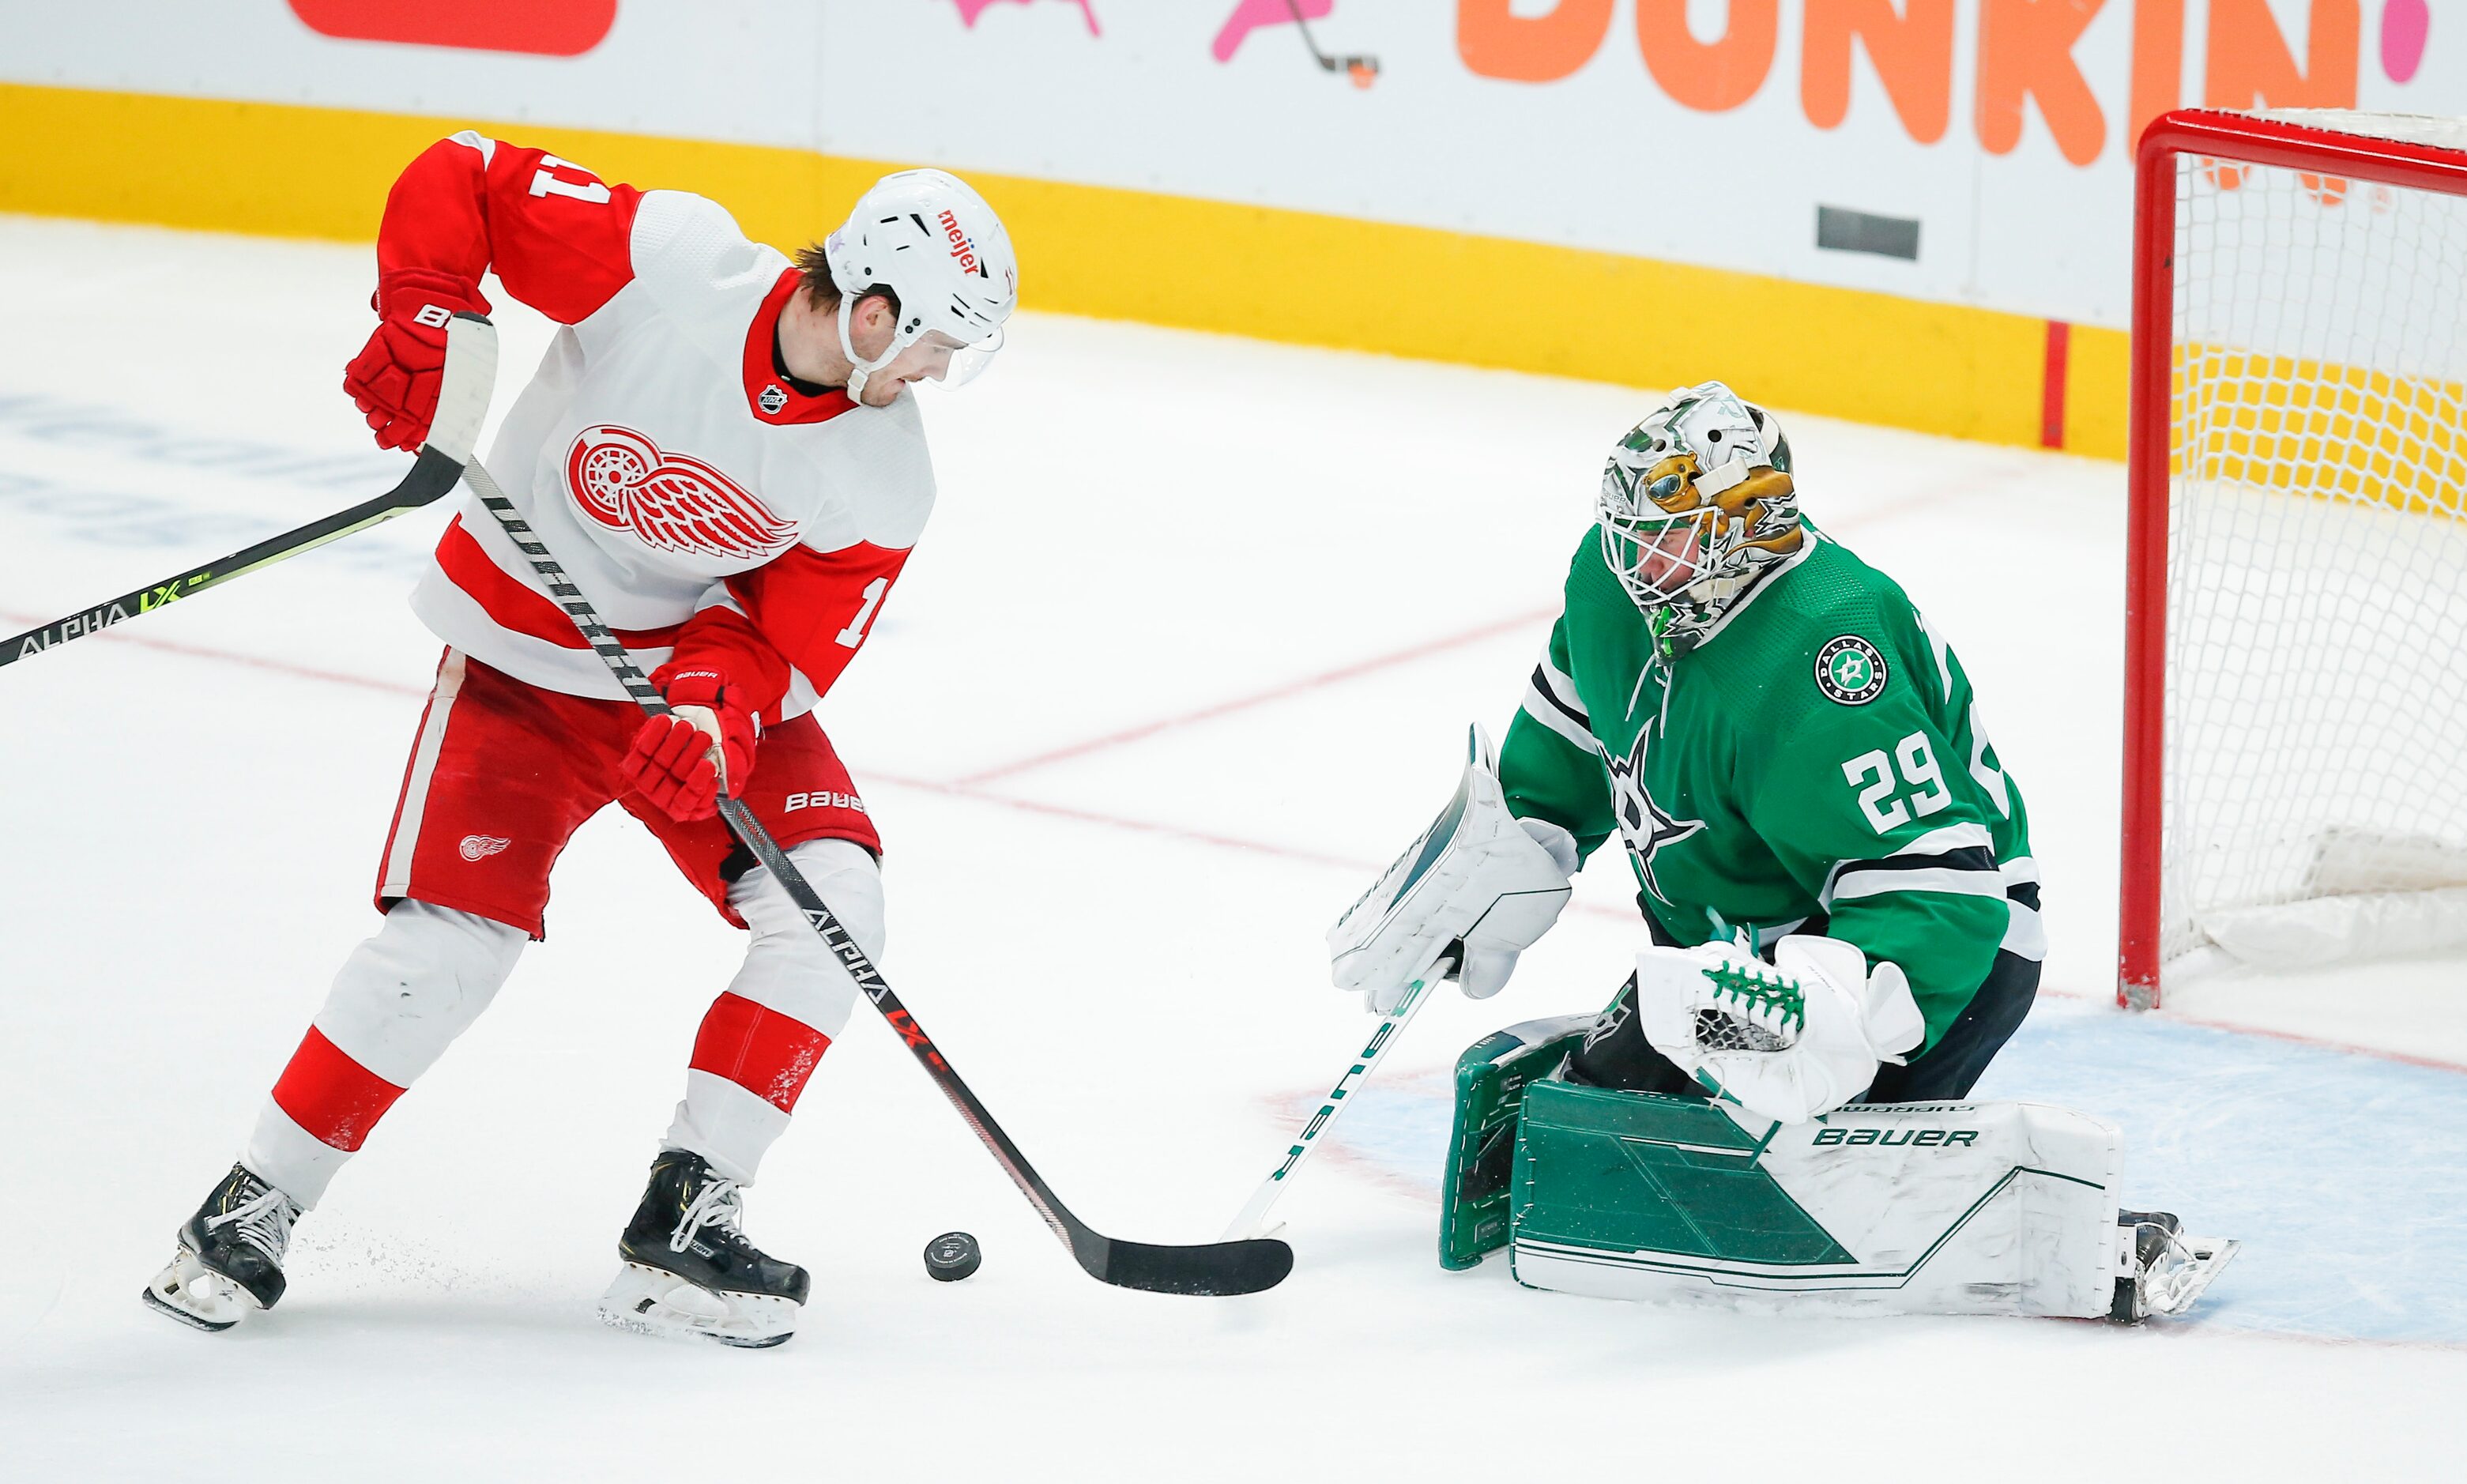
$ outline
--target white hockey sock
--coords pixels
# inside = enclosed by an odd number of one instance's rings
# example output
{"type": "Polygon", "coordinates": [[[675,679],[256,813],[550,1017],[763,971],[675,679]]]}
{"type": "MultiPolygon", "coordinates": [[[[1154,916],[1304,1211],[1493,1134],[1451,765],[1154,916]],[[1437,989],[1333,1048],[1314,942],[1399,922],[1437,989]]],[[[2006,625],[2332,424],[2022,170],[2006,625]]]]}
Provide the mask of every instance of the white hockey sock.
{"type": "Polygon", "coordinates": [[[391,1104],[492,1001],[528,939],[521,930],[455,910],[406,899],[389,911],[379,933],[357,946],[337,974],[324,1006],[262,1108],[241,1161],[306,1209],[315,1206],[331,1179],[391,1104]]]}
{"type": "MultiPolygon", "coordinates": [[[[701,1154],[723,1176],[750,1184],[763,1155],[788,1125],[791,1110],[824,1047],[845,1028],[860,991],[767,869],[757,867],[735,884],[729,900],[753,931],[745,960],[728,988],[705,1017],[687,1075],[687,1091],[662,1147],[701,1154]]],[[[885,939],[882,883],[871,854],[852,842],[829,839],[801,843],[788,856],[870,957],[878,957],[885,939]]]]}

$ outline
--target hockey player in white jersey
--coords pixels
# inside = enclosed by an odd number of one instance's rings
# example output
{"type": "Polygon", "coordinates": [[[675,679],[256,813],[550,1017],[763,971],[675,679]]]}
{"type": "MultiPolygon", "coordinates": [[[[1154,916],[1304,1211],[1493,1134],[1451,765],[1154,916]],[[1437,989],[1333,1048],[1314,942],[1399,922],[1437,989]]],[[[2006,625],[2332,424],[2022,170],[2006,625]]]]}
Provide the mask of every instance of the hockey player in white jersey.
{"type": "Polygon", "coordinates": [[[809,1292],[808,1274],[746,1239],[741,1196],[854,1002],[856,987],[780,888],[714,818],[721,790],[747,804],[871,956],[883,950],[878,833],[811,709],[867,640],[922,529],[936,495],[914,384],[964,378],[993,353],[1016,301],[1017,266],[1003,224],[974,190],[940,170],[905,170],[878,182],[826,242],[790,258],[746,238],[724,209],[699,195],[607,183],[567,160],[465,131],[436,144],[408,168],[391,192],[378,242],[377,326],[344,383],[383,447],[416,450],[436,409],[447,322],[456,311],[487,312],[482,275],[564,326],[509,414],[487,463],[677,713],[645,720],[494,521],[470,508],[449,526],[412,602],[446,648],[417,732],[373,892],[383,926],[350,956],[261,1110],[238,1161],[178,1234],[178,1252],[144,1295],[169,1315],[215,1331],[281,1299],[289,1231],[402,1094],[490,1001],[527,942],[544,935],[550,866],[576,828],[613,801],[644,822],[717,911],[749,933],[744,963],[703,1018],[674,1115],[619,1246],[621,1268],[600,1307],[610,1323],[759,1347],[788,1338],[809,1292]]]}

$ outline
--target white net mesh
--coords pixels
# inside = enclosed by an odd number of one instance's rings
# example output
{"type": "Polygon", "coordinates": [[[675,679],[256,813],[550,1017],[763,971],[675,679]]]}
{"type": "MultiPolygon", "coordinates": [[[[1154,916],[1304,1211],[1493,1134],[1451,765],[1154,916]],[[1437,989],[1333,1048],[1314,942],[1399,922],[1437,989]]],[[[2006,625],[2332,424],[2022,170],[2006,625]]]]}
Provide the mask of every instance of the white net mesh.
{"type": "MultiPolygon", "coordinates": [[[[2179,161],[2171,426],[2161,954],[2170,960],[2207,943],[2267,961],[2286,947],[2282,910],[2330,899],[2412,894],[2394,937],[2388,911],[2312,914],[2353,941],[2333,952],[2316,934],[2298,956],[2317,962],[2356,952],[2439,947],[2467,935],[2467,199],[2291,170],[2186,157],[2179,161]]],[[[2295,123],[2420,142],[2467,146],[2467,124],[2310,113],[2278,115],[2295,123]]]]}

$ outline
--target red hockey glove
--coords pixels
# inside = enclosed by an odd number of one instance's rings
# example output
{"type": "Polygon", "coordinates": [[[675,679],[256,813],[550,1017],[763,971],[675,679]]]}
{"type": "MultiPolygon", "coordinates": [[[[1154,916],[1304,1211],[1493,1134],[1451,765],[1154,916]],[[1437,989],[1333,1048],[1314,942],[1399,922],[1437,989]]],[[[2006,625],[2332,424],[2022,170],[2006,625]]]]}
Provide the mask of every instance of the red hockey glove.
{"type": "Polygon", "coordinates": [[[344,389],[366,416],[380,447],[415,451],[426,438],[437,408],[445,355],[447,321],[455,310],[487,313],[487,303],[471,283],[456,275],[421,269],[405,269],[383,276],[372,303],[382,320],[360,354],[345,369],[344,389]]]}
{"type": "Polygon", "coordinates": [[[654,672],[650,679],[676,711],[672,716],[646,718],[620,767],[622,776],[656,806],[680,822],[706,819],[715,813],[717,792],[723,788],[734,798],[752,770],[757,732],[745,691],[711,669],[681,668],[672,663],[654,672]],[[711,754],[715,742],[724,759],[724,769],[714,767],[711,754]]]}

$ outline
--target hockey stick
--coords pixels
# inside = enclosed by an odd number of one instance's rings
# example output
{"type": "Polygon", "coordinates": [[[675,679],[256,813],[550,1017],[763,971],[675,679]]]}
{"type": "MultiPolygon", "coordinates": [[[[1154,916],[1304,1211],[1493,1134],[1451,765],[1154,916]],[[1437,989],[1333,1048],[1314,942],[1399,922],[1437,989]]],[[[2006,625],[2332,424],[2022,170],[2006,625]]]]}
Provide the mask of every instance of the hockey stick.
{"type": "Polygon", "coordinates": [[[0,641],[0,666],[147,613],[429,505],[453,488],[476,443],[495,378],[496,344],[494,327],[484,316],[457,313],[447,325],[448,346],[438,408],[429,435],[409,473],[389,492],[204,565],[0,641]]]}
{"type": "Polygon", "coordinates": [[[1357,1083],[1368,1076],[1452,968],[1453,959],[1444,956],[1425,976],[1410,984],[1401,1002],[1384,1017],[1366,1045],[1300,1133],[1279,1166],[1269,1174],[1224,1232],[1223,1240],[1230,1241],[1263,1236],[1279,1227],[1268,1225],[1266,1216],[1283,1193],[1291,1177],[1317,1148],[1317,1141],[1341,1114],[1357,1083]]]}
{"type": "MultiPolygon", "coordinates": [[[[1259,1292],[1279,1283],[1293,1267],[1291,1248],[1277,1241],[1237,1241],[1197,1246],[1162,1246],[1115,1240],[1098,1233],[1066,1208],[935,1046],[855,941],[744,803],[722,793],[717,806],[730,830],[787,891],[806,919],[1032,1205],[1090,1275],[1114,1286],[1168,1293],[1232,1295],[1259,1292]]],[[[476,458],[463,468],[463,478],[538,573],[552,595],[627,693],[650,715],[669,715],[671,709],[597,615],[596,610],[476,458]]]]}
{"type": "Polygon", "coordinates": [[[1324,53],[1317,44],[1301,11],[1299,0],[1287,0],[1288,10],[1312,57],[1323,70],[1331,73],[1342,71],[1347,74],[1359,87],[1369,87],[1381,71],[1375,56],[1357,55],[1338,56],[1324,53]]]}

